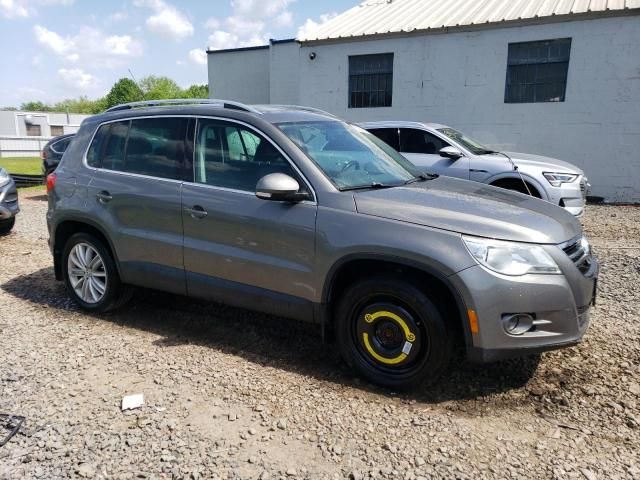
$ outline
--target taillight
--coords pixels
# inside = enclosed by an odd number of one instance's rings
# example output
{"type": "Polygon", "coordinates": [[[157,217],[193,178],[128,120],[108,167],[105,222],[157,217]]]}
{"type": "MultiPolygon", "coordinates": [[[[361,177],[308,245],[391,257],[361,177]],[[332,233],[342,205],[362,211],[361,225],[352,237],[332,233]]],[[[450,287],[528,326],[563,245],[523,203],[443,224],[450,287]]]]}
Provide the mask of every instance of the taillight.
{"type": "Polygon", "coordinates": [[[42,150],[41,153],[41,157],[44,161],[47,157],[47,152],[46,150],[42,150]]]}
{"type": "Polygon", "coordinates": [[[54,173],[49,174],[46,179],[46,186],[47,192],[50,192],[55,186],[57,178],[57,175],[54,171],[54,173]]]}

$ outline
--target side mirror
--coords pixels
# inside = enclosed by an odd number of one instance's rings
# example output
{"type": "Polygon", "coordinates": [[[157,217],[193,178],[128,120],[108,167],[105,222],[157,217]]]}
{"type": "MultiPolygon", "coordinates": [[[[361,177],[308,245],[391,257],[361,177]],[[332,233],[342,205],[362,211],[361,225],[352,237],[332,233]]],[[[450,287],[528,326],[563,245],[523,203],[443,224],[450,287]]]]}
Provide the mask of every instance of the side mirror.
{"type": "Polygon", "coordinates": [[[464,156],[462,152],[460,150],[456,148],[451,146],[447,146],[439,150],[439,152],[440,156],[451,159],[452,160],[456,160],[463,156],[464,156]]]}
{"type": "Polygon", "coordinates": [[[300,187],[298,183],[294,178],[282,173],[273,173],[265,176],[260,179],[257,184],[255,193],[258,198],[266,200],[295,202],[308,199],[308,194],[299,192],[300,187]]]}

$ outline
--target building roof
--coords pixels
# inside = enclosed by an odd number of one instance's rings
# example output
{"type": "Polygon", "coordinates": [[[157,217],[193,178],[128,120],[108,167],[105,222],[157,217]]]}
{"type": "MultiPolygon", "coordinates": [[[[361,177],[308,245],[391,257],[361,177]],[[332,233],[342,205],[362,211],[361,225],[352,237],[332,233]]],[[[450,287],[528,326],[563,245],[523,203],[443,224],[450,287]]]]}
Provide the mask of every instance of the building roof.
{"type": "Polygon", "coordinates": [[[563,20],[571,20],[578,16],[619,15],[629,13],[640,13],[640,0],[367,0],[321,25],[317,29],[297,39],[302,42],[306,42],[379,35],[408,33],[435,30],[441,30],[528,21],[563,20]]]}

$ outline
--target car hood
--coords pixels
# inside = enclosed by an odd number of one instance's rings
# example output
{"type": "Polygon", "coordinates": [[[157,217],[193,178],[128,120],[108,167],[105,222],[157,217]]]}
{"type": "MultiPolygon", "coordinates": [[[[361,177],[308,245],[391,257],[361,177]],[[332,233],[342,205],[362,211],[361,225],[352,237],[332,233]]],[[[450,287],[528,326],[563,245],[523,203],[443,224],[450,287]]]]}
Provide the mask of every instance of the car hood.
{"type": "Polygon", "coordinates": [[[571,163],[550,157],[539,155],[516,152],[503,152],[511,157],[517,165],[524,168],[528,166],[532,167],[536,167],[546,172],[563,173],[576,173],[584,175],[584,172],[579,168],[571,163]]]}
{"type": "Polygon", "coordinates": [[[581,233],[581,226],[574,216],[563,209],[545,201],[507,190],[478,183],[446,177],[440,177],[436,179],[393,188],[359,191],[353,193],[358,213],[472,235],[505,240],[537,243],[556,244],[572,239],[581,233]]]}

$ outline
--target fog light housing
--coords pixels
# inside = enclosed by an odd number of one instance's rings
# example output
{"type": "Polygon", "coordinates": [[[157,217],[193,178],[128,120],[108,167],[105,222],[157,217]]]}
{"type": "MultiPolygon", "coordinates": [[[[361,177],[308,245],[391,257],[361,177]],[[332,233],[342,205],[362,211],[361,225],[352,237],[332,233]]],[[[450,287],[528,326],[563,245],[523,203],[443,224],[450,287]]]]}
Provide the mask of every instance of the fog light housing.
{"type": "Polygon", "coordinates": [[[534,319],[532,315],[523,313],[517,314],[509,314],[503,315],[502,320],[503,324],[503,328],[507,334],[514,335],[521,335],[527,332],[533,327],[533,323],[534,319]]]}

